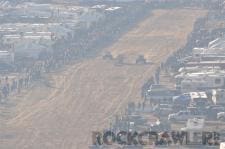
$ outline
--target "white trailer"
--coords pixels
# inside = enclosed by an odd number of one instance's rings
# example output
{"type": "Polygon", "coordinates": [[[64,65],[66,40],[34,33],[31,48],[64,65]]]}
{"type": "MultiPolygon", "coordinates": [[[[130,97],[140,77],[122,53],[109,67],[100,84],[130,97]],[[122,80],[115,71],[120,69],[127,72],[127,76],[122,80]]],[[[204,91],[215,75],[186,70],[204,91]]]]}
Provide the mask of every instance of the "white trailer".
{"type": "Polygon", "coordinates": [[[225,142],[221,142],[220,145],[220,149],[225,149],[225,142]]]}
{"type": "Polygon", "coordinates": [[[212,71],[188,73],[181,73],[181,74],[176,76],[176,85],[177,89],[179,89],[183,92],[202,91],[202,90],[215,89],[224,88],[225,86],[225,71],[213,70],[212,71]]]}

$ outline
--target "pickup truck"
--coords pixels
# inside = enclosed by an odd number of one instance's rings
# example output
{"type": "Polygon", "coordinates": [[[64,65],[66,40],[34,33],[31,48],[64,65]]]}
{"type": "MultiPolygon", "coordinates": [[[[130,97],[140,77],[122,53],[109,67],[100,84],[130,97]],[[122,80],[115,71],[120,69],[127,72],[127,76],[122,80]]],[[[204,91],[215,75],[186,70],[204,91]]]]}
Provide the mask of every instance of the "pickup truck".
{"type": "Polygon", "coordinates": [[[201,118],[205,119],[207,117],[203,115],[193,114],[192,112],[188,111],[179,111],[181,112],[170,114],[168,116],[168,120],[171,121],[187,121],[188,119],[197,118],[201,118]]]}

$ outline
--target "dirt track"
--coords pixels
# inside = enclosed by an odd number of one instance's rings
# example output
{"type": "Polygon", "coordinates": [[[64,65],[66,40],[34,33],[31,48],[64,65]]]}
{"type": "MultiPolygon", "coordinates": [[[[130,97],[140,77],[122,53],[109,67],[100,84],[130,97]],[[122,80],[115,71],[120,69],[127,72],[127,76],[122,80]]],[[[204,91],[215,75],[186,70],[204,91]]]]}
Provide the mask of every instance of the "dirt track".
{"type": "Polygon", "coordinates": [[[52,74],[51,77],[54,88],[36,88],[29,92],[23,97],[23,101],[15,108],[15,117],[5,122],[6,126],[2,125],[2,130],[0,127],[0,132],[7,134],[14,134],[11,138],[0,140],[0,149],[85,149],[90,144],[91,132],[108,127],[111,118],[125,107],[128,101],[137,101],[141,100],[141,87],[146,80],[150,78],[155,68],[171,53],[185,44],[187,35],[192,31],[193,24],[198,17],[205,15],[206,12],[201,10],[156,10],[153,15],[142,22],[135,28],[122,37],[119,41],[112,46],[103,51],[111,51],[115,56],[121,53],[126,56],[126,62],[133,63],[138,54],[144,54],[148,59],[154,62],[154,65],[133,65],[115,66],[112,61],[104,61],[100,56],[94,59],[86,60],[77,64],[70,66],[66,70],[59,74],[52,74]]]}

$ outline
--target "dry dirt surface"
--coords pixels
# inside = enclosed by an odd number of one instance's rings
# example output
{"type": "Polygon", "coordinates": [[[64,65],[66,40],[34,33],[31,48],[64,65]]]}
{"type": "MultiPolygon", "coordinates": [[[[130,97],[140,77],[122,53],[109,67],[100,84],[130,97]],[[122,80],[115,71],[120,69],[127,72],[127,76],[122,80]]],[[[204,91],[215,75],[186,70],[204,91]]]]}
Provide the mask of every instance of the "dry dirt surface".
{"type": "Polygon", "coordinates": [[[151,61],[155,63],[151,65],[129,65],[115,66],[113,61],[103,60],[101,56],[80,62],[71,66],[67,66],[65,71],[58,73],[54,73],[49,76],[52,83],[51,88],[47,87],[36,87],[29,91],[21,97],[16,97],[12,100],[20,101],[13,111],[14,116],[8,120],[1,121],[0,130],[0,149],[86,149],[91,143],[91,139],[92,131],[101,130],[108,127],[110,122],[114,115],[121,112],[129,101],[141,101],[141,88],[144,82],[152,76],[157,66],[168,57],[169,54],[181,47],[186,43],[187,36],[192,30],[195,20],[200,17],[206,15],[206,11],[202,10],[174,9],[169,10],[157,10],[151,15],[116,42],[113,46],[105,49],[102,54],[106,51],[111,51],[113,55],[124,54],[127,63],[133,64],[138,54],[143,54],[151,61]]]}

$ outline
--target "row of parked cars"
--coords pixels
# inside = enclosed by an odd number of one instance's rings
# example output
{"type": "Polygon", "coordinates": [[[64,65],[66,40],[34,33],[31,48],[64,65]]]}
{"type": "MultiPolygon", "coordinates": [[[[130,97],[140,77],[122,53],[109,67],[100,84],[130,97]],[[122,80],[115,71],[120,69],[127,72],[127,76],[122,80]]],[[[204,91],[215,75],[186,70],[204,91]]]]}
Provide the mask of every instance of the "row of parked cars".
{"type": "Polygon", "coordinates": [[[165,119],[167,117],[169,121],[173,122],[174,121],[185,121],[192,118],[203,118],[209,120],[218,120],[225,121],[225,110],[224,106],[220,105],[209,105],[205,107],[197,107],[191,106],[187,107],[183,106],[178,106],[170,104],[158,104],[153,107],[153,113],[160,118],[164,118],[165,119]]]}

